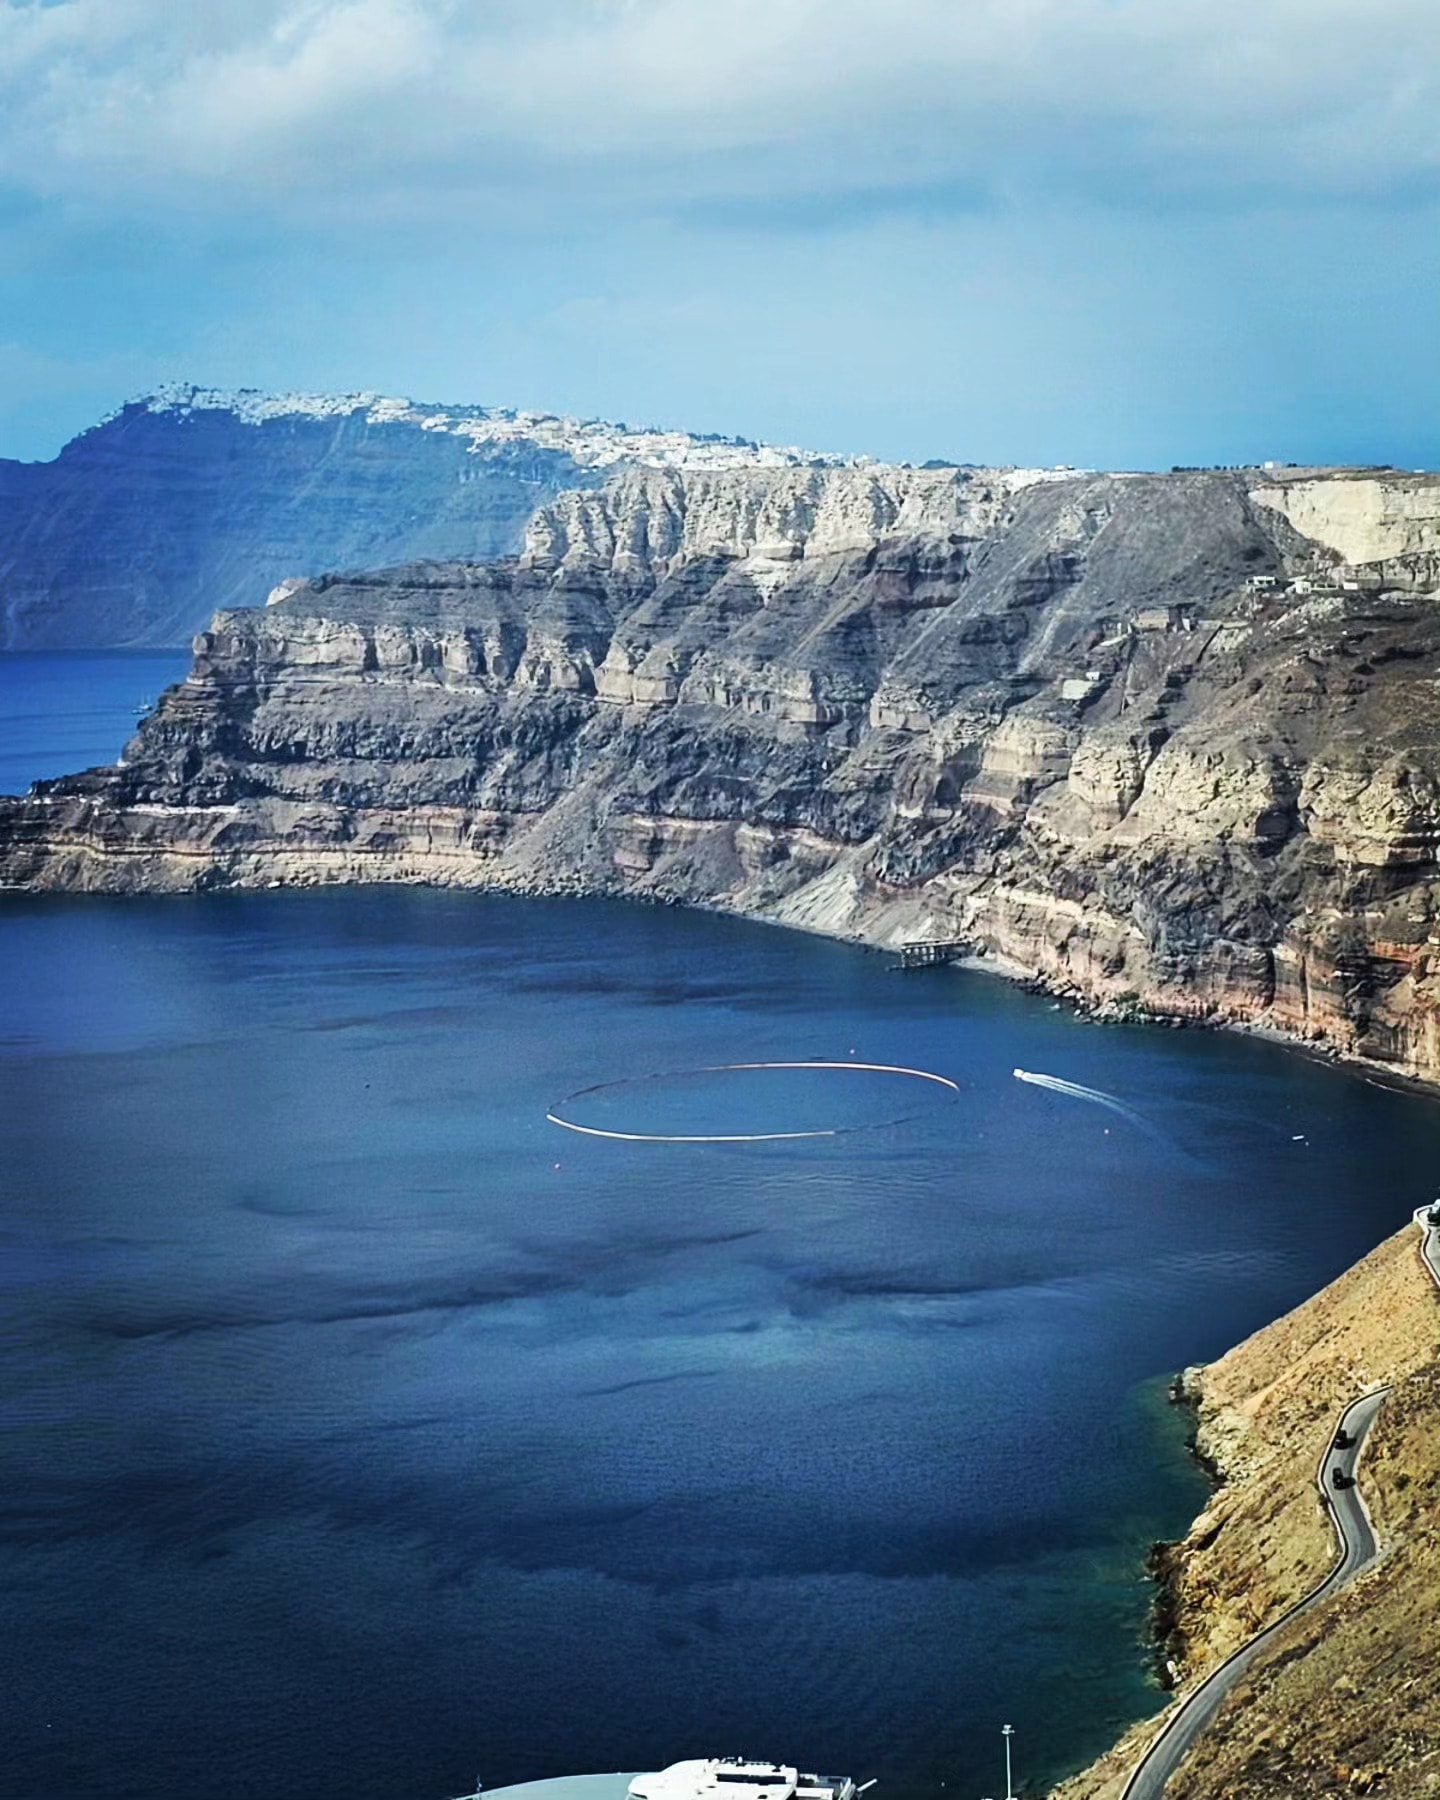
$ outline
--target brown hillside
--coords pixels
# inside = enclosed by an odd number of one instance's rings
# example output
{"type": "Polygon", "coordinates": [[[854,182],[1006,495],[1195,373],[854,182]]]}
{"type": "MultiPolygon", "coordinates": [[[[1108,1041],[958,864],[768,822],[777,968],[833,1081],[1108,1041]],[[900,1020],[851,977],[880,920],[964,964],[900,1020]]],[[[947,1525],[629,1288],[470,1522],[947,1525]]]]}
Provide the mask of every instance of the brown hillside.
{"type": "MultiPolygon", "coordinates": [[[[1396,1235],[1313,1299],[1186,1380],[1198,1404],[1200,1449],[1220,1467],[1225,1482],[1177,1552],[1171,1576],[1176,1626],[1167,1646],[1186,1689],[1321,1579],[1334,1557],[1333,1537],[1317,1499],[1313,1475],[1341,1405],[1372,1382],[1394,1382],[1367,1449],[1360,1479],[1384,1547],[1383,1559],[1348,1589],[1283,1633],[1229,1699],[1168,1792],[1176,1800],[1260,1800],[1363,1793],[1399,1800],[1440,1795],[1440,1295],[1420,1261],[1414,1227],[1396,1235]]],[[[1130,1770],[1161,1722],[1153,1719],[1131,1732],[1108,1756],[1057,1790],[1062,1800],[1117,1800],[1130,1770]]]]}

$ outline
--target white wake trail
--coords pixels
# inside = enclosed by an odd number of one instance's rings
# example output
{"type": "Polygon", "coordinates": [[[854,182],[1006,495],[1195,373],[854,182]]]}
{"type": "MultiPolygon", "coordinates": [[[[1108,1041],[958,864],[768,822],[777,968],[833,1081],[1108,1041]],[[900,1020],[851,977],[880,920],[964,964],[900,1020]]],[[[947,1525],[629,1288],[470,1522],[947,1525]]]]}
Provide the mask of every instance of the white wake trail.
{"type": "Polygon", "coordinates": [[[1148,1130],[1152,1129],[1142,1115],[1115,1096],[1094,1088],[1046,1074],[1015,1068],[1013,1074],[1016,1079],[1069,1097],[1105,1107],[1123,1117],[1136,1126],[1148,1130]]]}
{"type": "MultiPolygon", "coordinates": [[[[647,1076],[625,1077],[593,1084],[570,1093],[559,1105],[604,1091],[690,1076],[766,1070],[840,1071],[882,1073],[936,1084],[958,1097],[961,1091],[959,1083],[946,1075],[918,1068],[869,1062],[811,1059],[741,1062],[647,1076]]],[[[707,1144],[733,1144],[845,1136],[865,1130],[913,1122],[909,1117],[832,1127],[737,1134],[695,1134],[631,1132],[582,1124],[566,1118],[554,1107],[545,1114],[547,1121],[564,1129],[587,1136],[629,1142],[707,1144]]]]}

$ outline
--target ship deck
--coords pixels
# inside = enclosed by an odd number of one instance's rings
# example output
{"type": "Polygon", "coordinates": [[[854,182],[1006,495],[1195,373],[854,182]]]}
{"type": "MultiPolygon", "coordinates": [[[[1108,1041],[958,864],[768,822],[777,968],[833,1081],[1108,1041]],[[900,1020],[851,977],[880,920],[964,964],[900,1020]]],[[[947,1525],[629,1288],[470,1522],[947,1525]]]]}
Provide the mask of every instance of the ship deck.
{"type": "Polygon", "coordinates": [[[626,1800],[629,1783],[639,1771],[622,1773],[567,1776],[484,1790],[486,1800],[539,1800],[626,1800]]]}

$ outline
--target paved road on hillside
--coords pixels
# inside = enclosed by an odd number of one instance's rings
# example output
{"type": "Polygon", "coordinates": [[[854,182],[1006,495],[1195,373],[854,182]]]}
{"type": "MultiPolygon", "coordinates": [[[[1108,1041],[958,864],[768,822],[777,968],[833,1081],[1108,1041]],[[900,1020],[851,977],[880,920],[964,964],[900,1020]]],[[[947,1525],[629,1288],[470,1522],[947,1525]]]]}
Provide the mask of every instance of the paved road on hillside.
{"type": "Polygon", "coordinates": [[[1346,1448],[1338,1450],[1333,1436],[1318,1476],[1322,1495],[1340,1541],[1341,1555],[1331,1573],[1321,1585],[1229,1658],[1181,1705],[1130,1778],[1121,1800],[1159,1800],[1167,1783],[1233,1687],[1277,1631],[1321,1603],[1363,1569],[1378,1554],[1378,1542],[1357,1486],[1336,1489],[1332,1476],[1337,1469],[1352,1482],[1363,1445],[1388,1389],[1366,1394],[1350,1404],[1342,1416],[1337,1432],[1354,1440],[1346,1448]]]}
{"type": "Polygon", "coordinates": [[[1421,1257],[1436,1284],[1440,1288],[1440,1230],[1428,1222],[1428,1215],[1431,1209],[1428,1205],[1417,1209],[1414,1218],[1421,1231],[1421,1257]]]}

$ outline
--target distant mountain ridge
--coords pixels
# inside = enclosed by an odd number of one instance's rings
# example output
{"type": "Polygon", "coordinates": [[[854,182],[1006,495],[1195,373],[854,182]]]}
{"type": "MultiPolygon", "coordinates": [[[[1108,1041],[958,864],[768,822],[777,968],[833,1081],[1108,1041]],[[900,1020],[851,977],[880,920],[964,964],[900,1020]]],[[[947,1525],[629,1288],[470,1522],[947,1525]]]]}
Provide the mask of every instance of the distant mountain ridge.
{"type": "MultiPolygon", "coordinates": [[[[695,433],[528,410],[470,405],[444,406],[366,391],[342,394],[206,388],[179,383],[164,385],[133,403],[153,414],[186,417],[199,412],[228,412],[245,424],[258,425],[286,418],[337,419],[364,412],[368,424],[412,426],[464,439],[476,454],[485,446],[523,443],[569,455],[582,468],[610,468],[619,463],[691,469],[866,465],[874,459],[763,444],[743,437],[695,433]]],[[[127,409],[119,408],[108,419],[118,418],[127,409]]]]}
{"type": "Polygon", "coordinates": [[[716,471],[864,465],[866,460],[711,436],[504,408],[428,405],[369,392],[336,395],[212,389],[185,384],[164,387],[125,405],[66,445],[50,463],[0,462],[0,650],[182,645],[219,609],[258,604],[284,578],[433,558],[484,561],[518,551],[531,514],[562,491],[593,486],[621,467],[716,471]]]}

